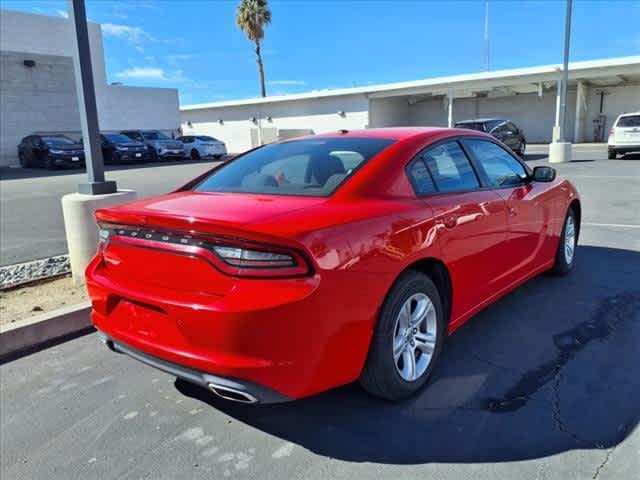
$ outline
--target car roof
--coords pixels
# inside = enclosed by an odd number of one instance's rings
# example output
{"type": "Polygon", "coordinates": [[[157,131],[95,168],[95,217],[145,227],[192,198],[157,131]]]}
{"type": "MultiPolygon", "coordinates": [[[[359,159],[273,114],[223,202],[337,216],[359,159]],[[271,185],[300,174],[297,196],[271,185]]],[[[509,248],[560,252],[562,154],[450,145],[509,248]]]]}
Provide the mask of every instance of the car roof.
{"type": "Polygon", "coordinates": [[[301,138],[327,138],[332,137],[336,138],[343,137],[374,138],[381,138],[399,140],[407,139],[422,136],[436,136],[445,133],[454,131],[466,134],[466,130],[451,129],[444,127],[385,127],[383,128],[375,128],[356,130],[341,130],[314,135],[309,135],[301,138]]]}
{"type": "Polygon", "coordinates": [[[632,116],[636,116],[640,115],[640,111],[636,112],[632,112],[624,113],[620,115],[619,114],[619,118],[621,117],[632,116]]]}
{"type": "Polygon", "coordinates": [[[508,120],[500,118],[480,118],[476,119],[471,119],[454,122],[457,124],[472,123],[482,123],[498,121],[503,122],[509,121],[508,120]]]}

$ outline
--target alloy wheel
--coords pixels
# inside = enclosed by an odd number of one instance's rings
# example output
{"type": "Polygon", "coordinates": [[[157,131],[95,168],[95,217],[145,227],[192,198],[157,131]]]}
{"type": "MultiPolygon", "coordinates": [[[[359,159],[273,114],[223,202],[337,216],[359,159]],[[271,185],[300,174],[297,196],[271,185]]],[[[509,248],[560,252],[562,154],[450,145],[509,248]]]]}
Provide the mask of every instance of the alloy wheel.
{"type": "Polygon", "coordinates": [[[423,293],[415,293],[405,301],[396,318],[393,340],[393,359],[397,372],[403,380],[410,382],[417,380],[424,374],[431,362],[435,349],[437,329],[437,315],[435,307],[428,296],[423,293]]]}
{"type": "Polygon", "coordinates": [[[573,259],[575,247],[576,240],[575,229],[575,224],[573,216],[569,215],[567,218],[565,229],[565,236],[564,249],[565,259],[567,264],[571,264],[573,259]]]}

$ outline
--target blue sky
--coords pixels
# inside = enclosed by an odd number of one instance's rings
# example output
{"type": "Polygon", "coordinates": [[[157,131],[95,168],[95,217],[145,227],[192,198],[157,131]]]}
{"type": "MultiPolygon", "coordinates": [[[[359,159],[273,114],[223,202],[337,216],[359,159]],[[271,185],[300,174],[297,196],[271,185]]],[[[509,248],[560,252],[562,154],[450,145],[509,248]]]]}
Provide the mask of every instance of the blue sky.
{"type": "MultiPolygon", "coordinates": [[[[349,1],[271,0],[272,24],[267,27],[263,47],[268,94],[272,95],[321,89],[364,85],[480,71],[483,67],[483,39],[484,1],[377,1],[355,0],[349,1]]],[[[236,1],[208,0],[191,1],[167,0],[86,0],[89,19],[102,23],[108,80],[130,85],[178,87],[182,104],[259,96],[258,77],[252,45],[235,25],[236,1]]],[[[490,1],[490,70],[561,62],[565,1],[490,1]]],[[[640,0],[616,1],[576,0],[574,4],[571,61],[640,54],[640,0]]],[[[0,0],[2,8],[59,16],[66,16],[66,1],[0,0]]]]}

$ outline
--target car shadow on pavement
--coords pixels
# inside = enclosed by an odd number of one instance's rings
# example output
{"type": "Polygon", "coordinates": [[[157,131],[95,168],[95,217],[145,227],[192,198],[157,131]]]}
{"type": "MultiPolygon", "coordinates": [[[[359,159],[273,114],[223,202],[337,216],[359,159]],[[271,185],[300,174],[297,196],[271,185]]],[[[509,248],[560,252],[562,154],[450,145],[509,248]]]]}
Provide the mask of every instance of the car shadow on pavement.
{"type": "Polygon", "coordinates": [[[640,363],[640,253],[627,250],[582,246],[577,250],[579,261],[574,271],[567,277],[540,275],[474,317],[469,323],[449,338],[431,383],[414,398],[395,404],[370,397],[355,383],[299,401],[272,405],[244,405],[221,400],[208,391],[178,380],[175,387],[184,394],[197,399],[252,427],[294,443],[321,455],[348,461],[394,464],[414,464],[436,462],[503,462],[537,458],[575,449],[606,449],[616,447],[636,426],[640,418],[640,376],[636,371],[640,363]]]}

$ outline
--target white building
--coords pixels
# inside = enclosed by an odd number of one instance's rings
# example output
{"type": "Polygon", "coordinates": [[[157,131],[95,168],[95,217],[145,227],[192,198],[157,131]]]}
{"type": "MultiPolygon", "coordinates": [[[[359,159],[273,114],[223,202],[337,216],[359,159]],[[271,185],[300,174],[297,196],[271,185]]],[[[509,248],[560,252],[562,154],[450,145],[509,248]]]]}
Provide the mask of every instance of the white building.
{"type": "MultiPolygon", "coordinates": [[[[57,131],[75,133],[80,132],[80,124],[74,78],[72,53],[73,49],[73,34],[71,22],[67,19],[5,10],[0,10],[0,165],[17,165],[16,146],[24,136],[36,131],[57,131]]],[[[105,131],[127,129],[155,129],[167,131],[176,130],[180,124],[177,89],[150,88],[109,85],[107,81],[101,28],[99,24],[89,22],[89,36],[100,128],[105,131]]]]}
{"type": "MultiPolygon", "coordinates": [[[[545,143],[551,141],[556,114],[556,95],[561,64],[444,77],[363,87],[316,91],[300,94],[180,106],[183,134],[207,134],[223,140],[231,152],[241,152],[258,144],[258,123],[263,142],[307,132],[319,133],[341,129],[356,129],[391,126],[444,126],[464,119],[494,117],[510,119],[524,130],[528,143],[545,143]]],[[[606,141],[608,132],[617,115],[623,112],[640,110],[640,56],[569,63],[568,136],[574,142],[606,141]]]]}

